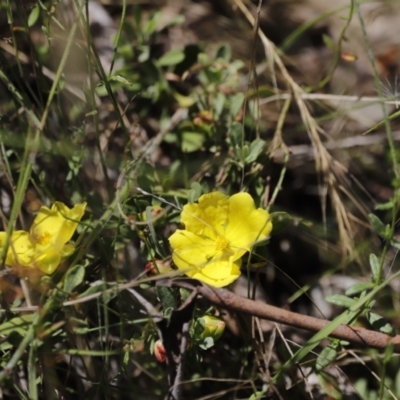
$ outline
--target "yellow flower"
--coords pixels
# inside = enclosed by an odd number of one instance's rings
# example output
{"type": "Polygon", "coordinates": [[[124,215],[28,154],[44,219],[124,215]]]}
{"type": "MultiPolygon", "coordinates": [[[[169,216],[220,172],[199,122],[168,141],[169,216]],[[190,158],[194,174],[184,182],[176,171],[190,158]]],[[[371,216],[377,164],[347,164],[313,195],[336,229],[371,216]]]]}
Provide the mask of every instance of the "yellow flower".
{"type": "Polygon", "coordinates": [[[173,260],[176,266],[187,275],[216,287],[227,286],[240,276],[241,257],[258,241],[266,239],[272,230],[272,226],[269,213],[261,208],[255,209],[254,201],[248,193],[239,193],[229,197],[219,191],[200,196],[198,204],[189,204],[185,205],[181,214],[181,222],[185,224],[185,230],[177,230],[169,239],[173,252],[173,260]]]}
{"type": "MultiPolygon", "coordinates": [[[[66,243],[71,239],[85,211],[86,203],[79,204],[70,209],[61,202],[55,202],[51,209],[42,206],[32,225],[29,233],[24,231],[13,231],[10,241],[5,263],[11,267],[21,267],[38,268],[46,274],[51,274],[56,270],[60,263],[74,251],[74,246],[66,243]]],[[[0,248],[3,247],[6,240],[6,232],[0,232],[0,248]]]]}

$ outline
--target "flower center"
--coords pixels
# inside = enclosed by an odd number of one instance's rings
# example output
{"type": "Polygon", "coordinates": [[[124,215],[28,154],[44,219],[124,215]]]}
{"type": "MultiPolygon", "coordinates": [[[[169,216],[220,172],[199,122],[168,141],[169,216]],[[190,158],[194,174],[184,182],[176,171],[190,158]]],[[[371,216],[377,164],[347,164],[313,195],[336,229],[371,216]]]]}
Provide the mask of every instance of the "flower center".
{"type": "Polygon", "coordinates": [[[33,236],[34,241],[38,244],[45,246],[49,244],[51,240],[51,234],[48,232],[43,232],[43,233],[39,235],[37,234],[33,236]]]}
{"type": "Polygon", "coordinates": [[[216,247],[217,251],[225,252],[229,249],[230,245],[229,241],[228,241],[224,238],[220,236],[218,236],[216,240],[216,247]]]}

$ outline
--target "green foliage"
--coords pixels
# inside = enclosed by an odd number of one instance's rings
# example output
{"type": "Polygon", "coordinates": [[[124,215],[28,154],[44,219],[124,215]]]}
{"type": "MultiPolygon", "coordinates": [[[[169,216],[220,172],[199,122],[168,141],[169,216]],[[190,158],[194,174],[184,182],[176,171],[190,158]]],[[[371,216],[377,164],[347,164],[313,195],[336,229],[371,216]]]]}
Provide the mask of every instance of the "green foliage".
{"type": "MultiPolygon", "coordinates": [[[[347,360],[363,370],[349,374],[361,399],[400,398],[400,366],[391,346],[381,355],[365,348],[352,353],[353,345],[329,337],[340,324],[362,324],[392,337],[397,331],[398,297],[391,286],[399,276],[394,254],[400,247],[396,233],[400,194],[400,182],[397,162],[398,154],[388,130],[389,151],[382,163],[390,163],[392,195],[382,196],[382,203],[348,207],[338,193],[353,194],[337,177],[329,156],[322,151],[329,141],[318,142],[321,129],[312,125],[326,118],[335,126],[338,110],[325,114],[327,107],[321,103],[312,107],[301,98],[309,93],[291,83],[293,70],[279,69],[279,52],[264,43],[268,56],[260,61],[255,38],[252,59],[240,59],[229,43],[184,42],[172,47],[172,38],[192,24],[179,14],[166,22],[164,10],[126,3],[109,7],[116,24],[115,34],[101,33],[106,49],[99,45],[86,19],[90,7],[87,2],[36,1],[20,9],[19,2],[0,1],[0,9],[8,19],[2,35],[5,45],[0,48],[0,171],[1,223],[7,239],[13,230],[26,229],[42,204],[49,205],[58,200],[70,205],[87,202],[87,211],[74,237],[75,251],[52,275],[44,276],[36,267],[12,269],[5,263],[9,238],[1,246],[0,297],[0,388],[4,398],[93,398],[122,399],[132,392],[137,399],[164,398],[170,391],[168,376],[173,368],[155,360],[155,344],[162,339],[169,345],[187,334],[187,344],[171,357],[185,360],[183,371],[183,398],[271,398],[311,398],[306,385],[299,383],[311,373],[318,377],[318,389],[334,400],[343,398],[340,368],[348,375],[347,360]],[[168,238],[179,225],[182,207],[217,189],[229,195],[242,191],[251,193],[257,206],[269,210],[273,227],[271,243],[260,242],[248,253],[242,267],[243,277],[248,273],[245,291],[240,281],[235,289],[267,303],[309,311],[315,285],[337,273],[356,277],[358,282],[325,298],[326,302],[341,308],[332,308],[332,321],[308,340],[300,332],[294,347],[286,330],[280,327],[281,339],[276,338],[269,327],[236,311],[216,310],[203,297],[191,298],[192,292],[172,285],[179,273],[172,264],[168,238]],[[353,221],[360,221],[366,210],[374,210],[359,226],[372,228],[363,240],[350,233],[352,252],[339,255],[344,233],[353,221]],[[177,328],[188,306],[193,306],[188,331],[184,334],[177,328]],[[365,377],[368,369],[381,379],[372,384],[365,377]],[[310,137],[314,148],[308,148],[303,159],[295,151],[309,145],[310,137]],[[222,325],[207,324],[215,315],[227,322],[222,325]],[[308,157],[315,159],[318,172],[311,168],[308,157]],[[362,352],[364,364],[353,356],[362,352]],[[275,95],[280,101],[269,107],[275,95]],[[338,222],[338,214],[350,218],[338,222]],[[362,212],[350,214],[353,207],[362,212]]],[[[322,13],[293,31],[281,41],[281,51],[287,51],[314,27],[340,11],[350,11],[345,23],[350,24],[353,8],[345,6],[322,13]]],[[[327,88],[342,53],[343,30],[340,41],[322,32],[320,45],[335,55],[329,75],[316,86],[327,88]]],[[[396,112],[374,125],[373,130],[395,121],[396,112]]],[[[245,28],[237,24],[238,36],[245,36],[245,28]]],[[[221,9],[231,10],[232,6],[223,0],[221,9]]]]}
{"type": "Polygon", "coordinates": [[[329,345],[324,348],[318,356],[316,363],[316,371],[319,372],[323,371],[324,369],[333,363],[336,359],[338,355],[338,350],[340,346],[340,344],[339,340],[332,340],[329,345]]]}

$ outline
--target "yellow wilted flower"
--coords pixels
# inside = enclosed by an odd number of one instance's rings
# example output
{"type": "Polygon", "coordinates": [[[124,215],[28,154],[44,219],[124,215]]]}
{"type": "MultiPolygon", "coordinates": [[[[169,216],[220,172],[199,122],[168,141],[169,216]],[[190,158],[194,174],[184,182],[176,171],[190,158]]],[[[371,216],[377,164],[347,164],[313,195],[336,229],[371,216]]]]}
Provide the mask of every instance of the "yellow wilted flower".
{"type": "MultiPolygon", "coordinates": [[[[76,205],[71,209],[61,202],[55,202],[51,209],[45,207],[41,207],[33,223],[29,232],[23,231],[14,231],[10,239],[5,264],[11,267],[21,267],[38,268],[46,274],[52,274],[63,260],[74,252],[74,245],[66,244],[71,238],[75,231],[85,211],[86,203],[76,205]]],[[[0,232],[0,248],[3,247],[6,240],[6,232],[0,232]]]]}
{"type": "Polygon", "coordinates": [[[173,251],[173,260],[176,266],[187,275],[216,287],[222,287],[228,285],[240,276],[241,257],[258,241],[265,240],[269,235],[272,229],[269,212],[260,208],[256,209],[253,198],[248,193],[239,193],[229,197],[219,191],[200,196],[198,203],[189,204],[185,205],[181,214],[181,221],[185,226],[185,230],[178,230],[170,236],[169,241],[173,251]]]}

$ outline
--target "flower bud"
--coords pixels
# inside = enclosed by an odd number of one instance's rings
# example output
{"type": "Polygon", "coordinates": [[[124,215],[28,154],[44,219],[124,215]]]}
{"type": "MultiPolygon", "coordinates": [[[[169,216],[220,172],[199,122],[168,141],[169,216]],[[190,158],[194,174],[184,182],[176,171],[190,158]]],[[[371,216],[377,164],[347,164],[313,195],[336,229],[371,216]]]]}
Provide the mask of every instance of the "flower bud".
{"type": "Polygon", "coordinates": [[[172,270],[171,267],[171,261],[169,260],[155,260],[148,262],[145,266],[145,271],[147,275],[149,277],[158,275],[170,272],[172,270]]]}
{"type": "Polygon", "coordinates": [[[166,352],[163,344],[161,340],[157,340],[154,344],[154,354],[158,362],[163,363],[166,361],[166,352]]]}
{"type": "Polygon", "coordinates": [[[153,206],[148,206],[145,211],[140,214],[140,217],[141,221],[148,222],[155,224],[158,220],[162,218],[163,209],[161,206],[155,205],[153,206]],[[147,209],[149,209],[150,213],[147,212],[147,209]],[[148,216],[150,216],[150,222],[148,217],[148,216]]]}
{"type": "Polygon", "coordinates": [[[224,331],[226,325],[224,321],[214,316],[208,315],[204,315],[204,316],[196,320],[194,330],[195,339],[201,341],[205,340],[206,338],[211,337],[214,342],[219,339],[222,335],[224,331]]]}

